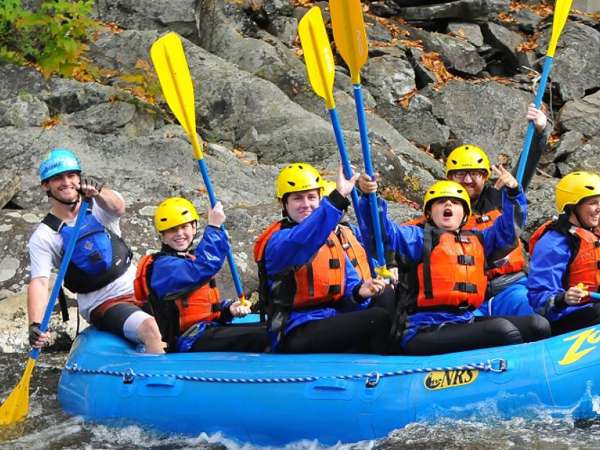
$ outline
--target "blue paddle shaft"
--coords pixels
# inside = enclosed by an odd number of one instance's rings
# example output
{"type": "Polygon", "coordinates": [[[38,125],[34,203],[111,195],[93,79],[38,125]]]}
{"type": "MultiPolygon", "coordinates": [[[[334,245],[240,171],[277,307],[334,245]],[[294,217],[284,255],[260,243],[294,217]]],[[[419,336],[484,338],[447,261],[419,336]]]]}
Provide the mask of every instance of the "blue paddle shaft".
{"type": "MultiPolygon", "coordinates": [[[[369,144],[367,123],[364,108],[362,93],[362,88],[360,84],[354,84],[353,87],[357,114],[359,126],[361,144],[365,169],[366,173],[374,180],[374,173],[370,148],[369,144]]],[[[375,193],[370,193],[368,197],[369,204],[375,239],[376,249],[376,257],[379,267],[384,267],[385,263],[383,242],[381,230],[380,220],[377,203],[377,198],[375,193]]]]}
{"type": "MultiPolygon", "coordinates": [[[[530,120],[528,126],[522,149],[516,176],[517,181],[522,184],[525,169],[531,144],[535,131],[535,127],[534,122],[530,120]]],[[[534,103],[536,108],[540,108],[548,78],[552,68],[553,62],[553,57],[546,56],[544,62],[542,74],[539,83],[534,103]]]]}
{"type": "MultiPolygon", "coordinates": [[[[84,198],[81,203],[76,219],[73,232],[70,239],[67,244],[59,269],[57,276],[54,283],[42,321],[39,327],[42,332],[46,332],[48,329],[48,325],[66,273],[68,267],[77,241],[82,224],[88,208],[89,202],[88,200],[84,198]]],[[[35,359],[39,356],[40,350],[39,348],[33,348],[30,353],[30,358],[35,359]]]]}
{"type": "MultiPolygon", "coordinates": [[[[227,254],[227,259],[230,269],[238,298],[244,297],[243,287],[241,281],[233,255],[231,245],[228,245],[227,254]]],[[[198,164],[202,177],[208,193],[211,208],[214,208],[217,201],[204,159],[199,159],[198,164]]],[[[221,224],[221,229],[227,234],[225,227],[221,224]]]]}
{"type": "Polygon", "coordinates": [[[594,300],[600,300],[600,293],[598,292],[592,292],[588,294],[590,295],[590,297],[594,300]]]}
{"type": "MultiPolygon", "coordinates": [[[[344,175],[346,179],[352,179],[353,173],[343,135],[336,108],[333,108],[329,110],[330,119],[333,127],[337,145],[339,150],[344,175]]],[[[353,188],[351,195],[354,210],[358,221],[360,221],[358,210],[359,199],[358,196],[357,189],[353,188]]],[[[372,262],[371,258],[368,258],[371,272],[374,277],[375,273],[372,266],[372,262]]]]}

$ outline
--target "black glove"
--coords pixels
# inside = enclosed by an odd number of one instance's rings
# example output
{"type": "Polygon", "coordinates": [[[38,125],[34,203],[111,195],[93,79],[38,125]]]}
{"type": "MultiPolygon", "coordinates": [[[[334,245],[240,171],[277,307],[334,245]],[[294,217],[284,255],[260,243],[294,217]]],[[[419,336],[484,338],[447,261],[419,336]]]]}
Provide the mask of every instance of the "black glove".
{"type": "Polygon", "coordinates": [[[105,184],[104,182],[94,177],[86,176],[87,177],[81,179],[81,186],[85,186],[84,185],[93,187],[98,193],[99,195],[102,190],[105,184]]]}
{"type": "Polygon", "coordinates": [[[29,342],[32,347],[36,343],[43,333],[40,329],[40,327],[39,329],[40,323],[34,322],[29,325],[29,342]]]}

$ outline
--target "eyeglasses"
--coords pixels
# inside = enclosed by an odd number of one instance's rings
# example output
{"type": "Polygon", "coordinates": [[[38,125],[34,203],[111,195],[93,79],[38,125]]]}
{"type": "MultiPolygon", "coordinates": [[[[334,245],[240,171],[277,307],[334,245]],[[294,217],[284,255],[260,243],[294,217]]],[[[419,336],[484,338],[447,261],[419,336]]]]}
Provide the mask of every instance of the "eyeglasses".
{"type": "Polygon", "coordinates": [[[480,179],[484,177],[487,173],[486,171],[482,170],[454,170],[456,171],[452,171],[448,174],[450,178],[454,178],[462,180],[468,175],[469,175],[471,179],[480,179]]]}

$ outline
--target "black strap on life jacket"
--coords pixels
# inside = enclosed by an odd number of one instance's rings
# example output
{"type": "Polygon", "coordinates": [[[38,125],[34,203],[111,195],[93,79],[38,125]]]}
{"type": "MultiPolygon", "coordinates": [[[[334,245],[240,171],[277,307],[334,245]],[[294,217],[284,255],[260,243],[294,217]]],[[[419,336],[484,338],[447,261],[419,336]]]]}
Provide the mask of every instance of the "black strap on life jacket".
{"type": "MultiPolygon", "coordinates": [[[[64,279],[64,286],[74,293],[90,293],[106,286],[126,272],[132,261],[133,253],[121,237],[104,227],[111,241],[112,251],[112,262],[111,269],[100,275],[90,275],[71,262],[68,267],[64,279]]],[[[59,218],[50,213],[41,221],[59,234],[61,227],[65,224],[59,218]]]]}
{"type": "Polygon", "coordinates": [[[556,231],[566,237],[568,246],[571,254],[564,274],[562,280],[563,286],[568,287],[568,282],[570,275],[570,267],[579,251],[581,242],[579,236],[572,231],[574,226],[570,222],[567,214],[562,214],[547,227],[543,234],[544,234],[550,230],[556,231]]]}
{"type": "Polygon", "coordinates": [[[424,239],[423,262],[423,266],[424,294],[425,298],[433,298],[433,293],[431,271],[431,253],[436,244],[439,239],[439,230],[428,222],[424,226],[424,239]]]}
{"type": "Polygon", "coordinates": [[[148,298],[144,309],[155,317],[163,341],[167,343],[167,352],[175,352],[177,345],[177,339],[179,335],[179,311],[174,301],[166,301],[160,300],[151,286],[150,282],[155,261],[166,253],[159,252],[151,255],[152,259],[147,268],[145,281],[148,289],[148,298]]]}
{"type": "MultiPolygon", "coordinates": [[[[263,258],[257,263],[258,267],[259,285],[259,309],[261,318],[261,322],[267,322],[269,330],[277,335],[280,341],[284,338],[285,325],[292,310],[293,302],[296,292],[296,284],[294,271],[295,267],[291,267],[273,277],[273,281],[270,290],[268,286],[268,278],[263,254],[263,258]]],[[[296,224],[285,217],[281,222],[281,229],[292,228],[296,224]]]]}

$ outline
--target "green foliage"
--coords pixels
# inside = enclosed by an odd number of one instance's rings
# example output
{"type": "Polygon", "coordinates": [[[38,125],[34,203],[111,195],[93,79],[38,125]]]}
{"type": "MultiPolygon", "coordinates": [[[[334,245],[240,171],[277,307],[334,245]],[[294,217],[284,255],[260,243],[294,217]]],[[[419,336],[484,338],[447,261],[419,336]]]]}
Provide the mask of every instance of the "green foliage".
{"type": "Polygon", "coordinates": [[[70,76],[85,63],[80,57],[88,47],[89,37],[98,25],[91,17],[94,0],[43,0],[35,10],[24,9],[21,0],[0,0],[0,58],[19,64],[36,64],[45,77],[55,74],[70,76]]]}

